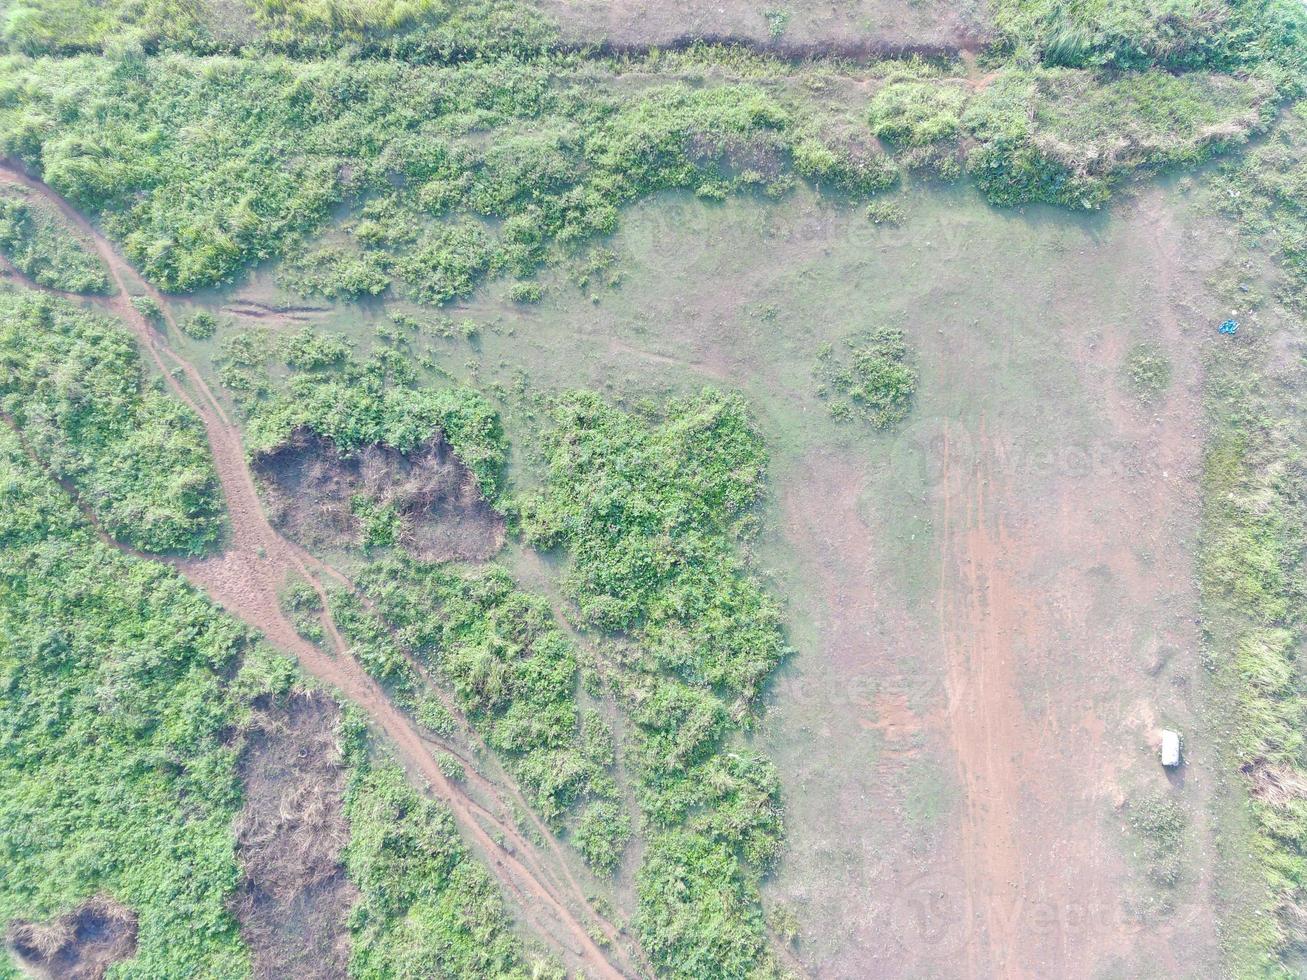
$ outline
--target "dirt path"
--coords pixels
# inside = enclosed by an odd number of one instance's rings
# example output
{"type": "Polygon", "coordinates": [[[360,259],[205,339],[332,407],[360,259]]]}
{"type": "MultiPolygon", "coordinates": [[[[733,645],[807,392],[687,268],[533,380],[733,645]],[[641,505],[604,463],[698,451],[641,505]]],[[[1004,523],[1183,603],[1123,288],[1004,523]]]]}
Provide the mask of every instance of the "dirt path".
{"type": "MultiPolygon", "coordinates": [[[[131,303],[128,282],[157,302],[170,326],[176,326],[165,298],[136,274],[90,222],[48,187],[7,163],[0,165],[0,180],[22,186],[45,197],[91,240],[108,267],[117,292],[104,303],[137,334],[142,347],[179,398],[202,420],[227,506],[230,534],[226,551],[214,557],[172,561],[185,576],[227,610],[263,633],[272,644],[294,655],[305,670],[360,706],[395,746],[406,765],[421,776],[452,811],[465,835],[475,844],[498,879],[519,897],[518,906],[545,938],[556,940],[587,972],[606,977],[623,977],[595,942],[585,924],[564,903],[550,884],[522,858],[495,842],[477,817],[480,808],[443,774],[416,727],[393,704],[353,658],[334,627],[330,630],[338,651],[333,657],[299,636],[281,610],[276,595],[289,574],[299,573],[325,596],[324,574],[344,583],[344,577],[316,561],[277,534],[263,513],[238,433],[195,367],[175,354],[131,303]],[[556,923],[558,929],[547,928],[541,916],[556,923]],[[571,943],[561,943],[560,931],[571,943]]],[[[582,893],[568,896],[598,921],[582,893]]],[[[514,843],[528,854],[532,845],[514,831],[514,843]]],[[[617,946],[614,954],[625,960],[617,946]]]]}

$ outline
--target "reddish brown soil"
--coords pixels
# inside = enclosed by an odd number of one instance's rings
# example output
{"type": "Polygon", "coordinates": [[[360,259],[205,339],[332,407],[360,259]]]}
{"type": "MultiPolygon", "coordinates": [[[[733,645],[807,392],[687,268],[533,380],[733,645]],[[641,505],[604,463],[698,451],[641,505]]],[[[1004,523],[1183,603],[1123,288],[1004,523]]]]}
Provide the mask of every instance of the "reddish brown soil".
{"type": "Polygon", "coordinates": [[[349,951],[346,917],[358,894],[341,865],[341,851],[349,836],[342,809],[346,777],[335,735],[340,711],[330,698],[319,692],[295,692],[284,704],[262,705],[243,734],[245,743],[239,766],[246,800],[236,823],[237,856],[244,873],[234,908],[258,977],[332,978],[345,976],[349,951]]]}
{"type": "Polygon", "coordinates": [[[329,654],[300,637],[277,603],[278,590],[293,572],[311,582],[325,598],[324,579],[349,584],[339,574],[278,534],[263,514],[239,434],[195,367],[175,354],[130,302],[128,284],[155,299],[170,327],[177,327],[166,298],[136,274],[91,223],[48,187],[7,162],[0,166],[0,178],[46,196],[94,245],[109,268],[117,291],[105,304],[136,333],[142,348],[178,397],[194,410],[203,423],[227,506],[231,530],[225,552],[209,558],[174,561],[176,568],[224,608],[264,634],[272,644],[296,657],[304,669],[361,707],[392,743],[404,763],[448,805],[470,843],[478,850],[526,919],[572,963],[597,976],[621,977],[614,960],[632,974],[636,972],[614,926],[596,913],[568,873],[559,882],[532,844],[507,821],[495,821],[443,773],[413,722],[397,709],[355,660],[329,621],[327,625],[336,653],[329,654]],[[589,922],[607,936],[611,945],[607,955],[590,935],[589,922]],[[501,845],[482,823],[492,823],[501,845]]]}
{"type": "Polygon", "coordinates": [[[294,430],[285,443],[251,461],[274,527],[297,543],[312,550],[333,550],[343,545],[362,546],[362,526],[351,505],[357,493],[379,506],[393,508],[399,519],[397,544],[413,557],[426,561],[480,561],[492,557],[503,544],[504,520],[481,496],[475,477],[440,435],[407,454],[385,445],[372,445],[343,454],[331,440],[304,428],[294,430]]]}
{"type": "MultiPolygon", "coordinates": [[[[1181,257],[1182,231],[1156,190],[1121,219],[1130,228],[1116,240],[1140,261],[1122,274],[1148,283],[1140,308],[1124,307],[1172,357],[1178,380],[1159,402],[1143,404],[1119,378],[1119,364],[1137,333],[1125,316],[1087,324],[1050,322],[1085,405],[1078,446],[1047,445],[1039,418],[943,417],[920,423],[932,459],[921,508],[931,519],[922,547],[936,557],[934,577],[910,590],[892,579],[887,543],[883,503],[861,499],[868,482],[864,461],[815,453],[779,487],[786,541],[809,576],[823,665],[777,695],[780,702],[810,694],[815,702],[805,741],[858,747],[875,737],[874,766],[894,776],[930,757],[942,759],[956,802],[935,828],[877,818],[901,804],[904,784],[860,772],[860,755],[850,750],[848,769],[810,787],[818,802],[790,799],[828,839],[803,841],[805,866],[848,876],[849,913],[814,906],[813,916],[846,915],[840,948],[814,927],[827,949],[800,951],[810,966],[827,976],[1060,977],[1202,975],[1215,956],[1210,900],[1197,865],[1173,915],[1142,920],[1130,906],[1149,885],[1130,865],[1130,839],[1118,807],[1138,785],[1167,785],[1147,753],[1153,703],[1182,712],[1184,683],[1197,666],[1192,553],[1201,434],[1195,335],[1203,312],[1187,309],[1196,273],[1181,257]],[[1043,462],[1022,455],[1025,442],[1051,453],[1043,462]],[[884,834],[860,851],[850,837],[884,834]],[[1169,665],[1157,644],[1178,650],[1169,665]]],[[[959,329],[932,362],[935,385],[975,386],[969,334],[959,329]]],[[[1205,797],[1190,785],[1183,800],[1201,841],[1205,797]]],[[[833,891],[803,883],[798,901],[824,901],[833,891]]]]}
{"type": "Polygon", "coordinates": [[[137,921],[135,913],[107,897],[99,896],[87,901],[77,908],[47,923],[14,922],[9,926],[6,941],[17,961],[34,976],[56,980],[100,980],[111,966],[134,955],[136,949],[137,921]]]}

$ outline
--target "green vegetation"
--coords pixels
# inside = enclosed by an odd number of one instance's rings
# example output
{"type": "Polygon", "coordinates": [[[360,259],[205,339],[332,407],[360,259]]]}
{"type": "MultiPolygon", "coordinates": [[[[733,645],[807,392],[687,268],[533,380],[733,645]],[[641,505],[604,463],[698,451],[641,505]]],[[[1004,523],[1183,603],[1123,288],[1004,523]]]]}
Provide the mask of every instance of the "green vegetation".
{"type": "MultiPolygon", "coordinates": [[[[892,80],[870,99],[870,124],[842,121],[810,90],[779,71],[758,81],[689,85],[663,77],[640,87],[627,87],[579,54],[537,54],[437,64],[362,58],[334,60],[207,57],[180,54],[115,61],[96,57],[0,61],[0,85],[13,94],[0,105],[0,148],[34,168],[78,206],[99,215],[133,262],[158,286],[179,291],[230,281],[255,261],[286,256],[281,278],[293,288],[341,299],[396,292],[437,305],[465,296],[487,275],[525,276],[615,228],[621,206],[658,191],[683,188],[713,198],[740,192],[786,193],[798,175],[839,194],[870,195],[894,185],[902,167],[878,148],[873,132],[899,146],[903,163],[957,174],[959,153],[931,149],[965,134],[967,167],[993,202],[1008,204],[1039,200],[1076,207],[1100,207],[1117,181],[1136,169],[1195,163],[1267,123],[1276,102],[1275,79],[1153,70],[1110,77],[1083,69],[1007,67],[994,83],[970,99],[957,79],[892,80]],[[354,216],[329,244],[308,245],[342,202],[354,216]]],[[[352,21],[333,4],[323,16],[344,26],[352,21]]],[[[385,23],[396,13],[367,9],[385,23]]]]}
{"type": "Polygon", "coordinates": [[[959,132],[962,109],[967,99],[966,90],[954,82],[900,81],[887,84],[877,92],[870,103],[869,116],[872,129],[876,136],[882,139],[911,146],[920,146],[954,138],[959,132]]]}
{"type": "Polygon", "coordinates": [[[197,418],[162,389],[161,383],[146,380],[131,333],[116,323],[61,300],[27,292],[2,291],[0,303],[0,405],[21,433],[26,446],[57,478],[68,481],[105,532],[121,542],[146,551],[201,553],[217,540],[222,522],[221,502],[204,432],[197,418]]]}
{"type": "Polygon", "coordinates": [[[1122,366],[1125,378],[1137,394],[1145,400],[1155,399],[1171,385],[1172,369],[1171,363],[1165,352],[1155,344],[1144,342],[1132,347],[1127,353],[1122,366]]]}
{"type": "Polygon", "coordinates": [[[313,643],[321,643],[326,635],[320,616],[323,610],[322,598],[314,587],[300,575],[294,574],[279,590],[278,601],[281,608],[291,621],[298,634],[313,643]]]}
{"type": "Polygon", "coordinates": [[[847,341],[848,357],[841,359],[829,344],[818,350],[817,376],[823,384],[818,394],[828,399],[831,413],[837,418],[844,419],[857,415],[879,429],[888,427],[907,418],[914,400],[918,374],[903,332],[895,328],[881,327],[867,333],[856,335],[847,341]]]}
{"type": "Polygon", "coordinates": [[[989,200],[1002,205],[1041,201],[1073,207],[1097,208],[1107,201],[1114,186],[1129,172],[1175,165],[1193,165],[1246,139],[1248,134],[1268,124],[1275,106],[1273,86],[1260,80],[1201,73],[1174,75],[1158,70],[1101,78],[1093,73],[1066,69],[1040,69],[1007,72],[972,100],[962,116],[964,129],[981,143],[967,156],[967,168],[989,200]]]}
{"type": "Polygon", "coordinates": [[[345,809],[351,834],[344,855],[347,872],[361,893],[350,917],[351,942],[350,975],[357,977],[497,977],[529,980],[562,980],[566,973],[547,962],[530,963],[513,930],[500,893],[485,868],[467,852],[449,810],[416,792],[399,766],[370,759],[364,720],[351,711],[343,722],[347,759],[352,767],[345,809]]]}
{"type": "MultiPolygon", "coordinates": [[[[247,449],[253,454],[280,446],[297,427],[306,427],[332,440],[344,451],[379,442],[406,453],[441,432],[476,477],[482,493],[493,502],[500,490],[507,449],[497,413],[481,395],[466,388],[431,388],[415,386],[412,367],[405,358],[384,351],[360,365],[352,364],[339,372],[296,375],[270,399],[251,405],[247,449]]],[[[336,365],[343,358],[345,349],[332,346],[329,362],[336,365]]],[[[321,342],[309,342],[319,356],[307,360],[317,363],[324,348],[321,342]]]]}
{"type": "Polygon", "coordinates": [[[0,250],[16,268],[40,285],[68,292],[101,294],[109,292],[108,270],[93,250],[92,244],[79,236],[60,214],[44,202],[16,189],[6,189],[0,196],[0,250]]]}
{"type": "Polygon", "coordinates": [[[726,750],[730,730],[748,721],[766,678],[786,654],[778,608],[736,554],[753,527],[752,507],[761,493],[766,454],[740,398],[708,392],[670,404],[661,421],[627,415],[587,392],[563,396],[554,410],[546,486],[522,504],[522,523],[527,540],[541,547],[565,547],[571,560],[562,582],[585,626],[627,639],[604,665],[604,674],[629,720],[625,757],[649,835],[637,881],[640,939],[659,971],[670,977],[741,977],[772,969],[757,884],[783,843],[779,781],[771,761],[743,748],[726,750]]]}
{"type": "Polygon", "coordinates": [[[218,323],[217,317],[208,311],[200,310],[181,321],[180,328],[185,335],[196,340],[206,340],[212,338],[217,331],[218,323]]]}
{"type": "Polygon", "coordinates": [[[1301,68],[1302,44],[1307,24],[1301,5],[1283,0],[1169,0],[1163,4],[1146,0],[1000,0],[996,5],[996,23],[1007,44],[1015,48],[1018,58],[1035,58],[1048,64],[1136,69],[1160,66],[1170,69],[1254,69],[1285,76],[1301,68]]]}
{"type": "MultiPolygon", "coordinates": [[[[118,977],[247,977],[249,958],[230,909],[241,874],[234,851],[233,822],[241,806],[240,733],[255,701],[287,692],[297,676],[292,664],[254,645],[251,636],[168,569],[102,545],[63,492],[31,462],[10,429],[0,427],[0,569],[7,601],[0,603],[0,677],[0,849],[8,873],[0,881],[0,920],[50,918],[95,894],[109,893],[139,915],[138,953],[114,971],[118,977]]],[[[557,966],[526,957],[491,878],[466,850],[446,809],[417,794],[398,767],[372,761],[364,720],[351,712],[343,724],[350,777],[346,808],[351,836],[343,858],[361,897],[351,916],[351,976],[563,977],[557,966]]],[[[291,583],[282,600],[304,611],[317,605],[306,582],[291,583]]]]}
{"type": "MultiPolygon", "coordinates": [[[[1205,463],[1203,532],[1200,571],[1207,637],[1218,687],[1226,697],[1234,734],[1224,750],[1227,772],[1242,774],[1250,794],[1251,840],[1234,846],[1251,853],[1266,882],[1265,904],[1233,924],[1229,938],[1238,975],[1291,976],[1281,956],[1307,942],[1302,911],[1307,905],[1307,764],[1304,754],[1304,734],[1307,730],[1307,697],[1298,653],[1307,634],[1307,469],[1304,464],[1307,435],[1292,387],[1270,387],[1259,381],[1258,365],[1251,349],[1225,343],[1209,369],[1209,418],[1214,431],[1205,463]]],[[[1300,365],[1291,378],[1299,387],[1304,379],[1300,365]]]]}
{"type": "Polygon", "coordinates": [[[65,494],[30,461],[11,430],[0,425],[0,635],[0,842],[5,874],[0,877],[0,920],[49,918],[100,892],[113,896],[139,915],[138,952],[114,974],[123,977],[197,976],[237,978],[249,975],[247,956],[229,907],[239,876],[231,827],[242,797],[236,767],[241,747],[233,740],[252,698],[284,682],[290,667],[253,647],[249,634],[164,566],[134,558],[99,542],[65,494]]]}
{"type": "Polygon", "coordinates": [[[375,605],[376,616],[368,616],[359,605],[340,596],[338,624],[374,673],[400,691],[401,701],[415,708],[421,685],[405,655],[406,651],[452,688],[459,707],[488,745],[504,758],[539,814],[557,830],[565,826],[565,816],[580,804],[587,807],[578,829],[578,847],[599,873],[610,873],[616,866],[631,830],[610,770],[614,761],[611,731],[597,712],[581,710],[577,702],[577,665],[574,647],[559,629],[547,602],[518,590],[507,574],[497,568],[478,573],[391,559],[370,564],[358,577],[358,585],[375,605]],[[599,823],[599,815],[614,814],[614,819],[599,823]]]}

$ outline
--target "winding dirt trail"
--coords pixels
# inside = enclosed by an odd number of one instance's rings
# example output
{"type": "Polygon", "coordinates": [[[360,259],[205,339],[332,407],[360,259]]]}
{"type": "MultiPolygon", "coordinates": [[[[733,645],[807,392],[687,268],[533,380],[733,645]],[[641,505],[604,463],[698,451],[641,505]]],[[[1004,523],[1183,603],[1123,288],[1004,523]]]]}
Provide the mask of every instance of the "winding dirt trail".
{"type": "Polygon", "coordinates": [[[281,609],[276,594],[289,573],[299,573],[325,598],[324,576],[349,588],[349,579],[280,536],[268,522],[259,501],[239,433],[195,367],[168,348],[159,334],[131,303],[128,284],[155,300],[170,326],[177,327],[165,298],[130,267],[87,219],[49,187],[7,161],[0,163],[0,181],[19,185],[46,198],[92,243],[109,269],[116,293],[98,300],[132,328],[144,349],[175,394],[198,415],[205,429],[229,516],[230,533],[225,552],[211,557],[170,560],[172,565],[225,609],[262,633],[273,645],[294,655],[308,673],[333,687],[363,709],[395,747],[406,766],[419,775],[450,808],[466,838],[474,844],[500,882],[518,898],[517,906],[529,921],[589,975],[612,978],[640,974],[616,939],[619,930],[595,912],[563,862],[568,888],[562,889],[550,877],[531,843],[508,824],[498,820],[444,775],[416,726],[400,712],[354,658],[328,615],[323,615],[337,654],[332,656],[300,637],[281,609]],[[586,910],[587,918],[607,936],[624,973],[604,953],[568,902],[586,910]],[[489,819],[512,849],[494,840],[479,818],[489,819]]]}

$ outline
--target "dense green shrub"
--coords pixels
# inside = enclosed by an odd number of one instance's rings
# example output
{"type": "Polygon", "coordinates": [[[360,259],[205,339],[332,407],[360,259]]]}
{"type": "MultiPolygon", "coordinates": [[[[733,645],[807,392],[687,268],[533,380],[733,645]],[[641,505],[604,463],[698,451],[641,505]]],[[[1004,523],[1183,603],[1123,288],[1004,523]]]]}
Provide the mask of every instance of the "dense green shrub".
{"type": "Polygon", "coordinates": [[[708,978],[739,980],[767,975],[769,960],[765,929],[757,887],[728,845],[692,833],[670,832],[654,837],[647,846],[648,855],[637,876],[637,886],[640,908],[636,923],[642,945],[663,976],[685,980],[708,978]]]}
{"type": "Polygon", "coordinates": [[[779,610],[735,555],[735,541],[749,524],[751,509],[761,491],[766,453],[741,398],[709,392],[670,405],[665,421],[655,427],[609,406],[593,394],[577,393],[562,398],[554,412],[554,430],[548,442],[549,479],[546,490],[527,501],[522,522],[528,541],[543,547],[565,545],[574,560],[563,582],[588,626],[631,634],[646,652],[650,666],[717,689],[728,697],[753,702],[763,681],[784,655],[779,610]]]}
{"type": "Polygon", "coordinates": [[[294,668],[253,647],[249,633],[163,565],[136,559],[101,543],[63,492],[29,460],[10,429],[0,425],[0,660],[0,859],[0,921],[43,919],[63,913],[92,895],[108,893],[139,916],[136,956],[114,970],[119,977],[199,976],[240,978],[249,975],[248,957],[229,907],[240,877],[231,825],[242,801],[234,739],[253,697],[287,682],[294,668]]]}
{"type": "Polygon", "coordinates": [[[820,394],[827,398],[831,412],[839,419],[857,414],[876,428],[885,428],[906,418],[914,402],[918,373],[903,332],[897,328],[882,327],[864,334],[855,335],[847,341],[848,354],[839,357],[831,345],[825,345],[818,353],[818,375],[823,384],[820,394]]]}
{"type": "Polygon", "coordinates": [[[217,331],[218,325],[217,317],[209,311],[200,310],[182,320],[179,325],[185,335],[196,340],[206,340],[212,338],[217,331]]]}
{"type": "Polygon", "coordinates": [[[280,266],[278,276],[283,286],[303,294],[319,294],[330,299],[350,299],[384,294],[390,286],[389,265],[384,256],[368,251],[355,252],[340,246],[327,245],[295,255],[280,266]]]}
{"type": "Polygon", "coordinates": [[[888,84],[876,93],[869,106],[869,119],[873,131],[880,139],[911,146],[920,146],[954,138],[958,135],[962,110],[967,100],[966,89],[952,82],[900,81],[888,84]]]}
{"type": "Polygon", "coordinates": [[[69,481],[105,531],[122,542],[147,551],[201,553],[217,540],[222,522],[222,504],[201,422],[156,382],[146,381],[132,335],[118,324],[66,302],[30,292],[0,291],[0,404],[22,433],[25,442],[57,478],[69,481]]]}
{"type": "Polygon", "coordinates": [[[101,294],[109,292],[108,269],[93,251],[92,244],[82,239],[57,211],[46,204],[17,191],[6,190],[0,197],[0,251],[22,272],[39,284],[68,292],[101,294]]]}
{"type": "Polygon", "coordinates": [[[351,944],[350,975],[358,977],[489,977],[562,980],[563,972],[545,963],[529,964],[493,879],[468,851],[447,808],[417,793],[399,766],[369,758],[364,720],[352,713],[346,719],[348,759],[351,771],[345,809],[351,833],[344,854],[347,873],[361,893],[350,917],[351,944]]]}

